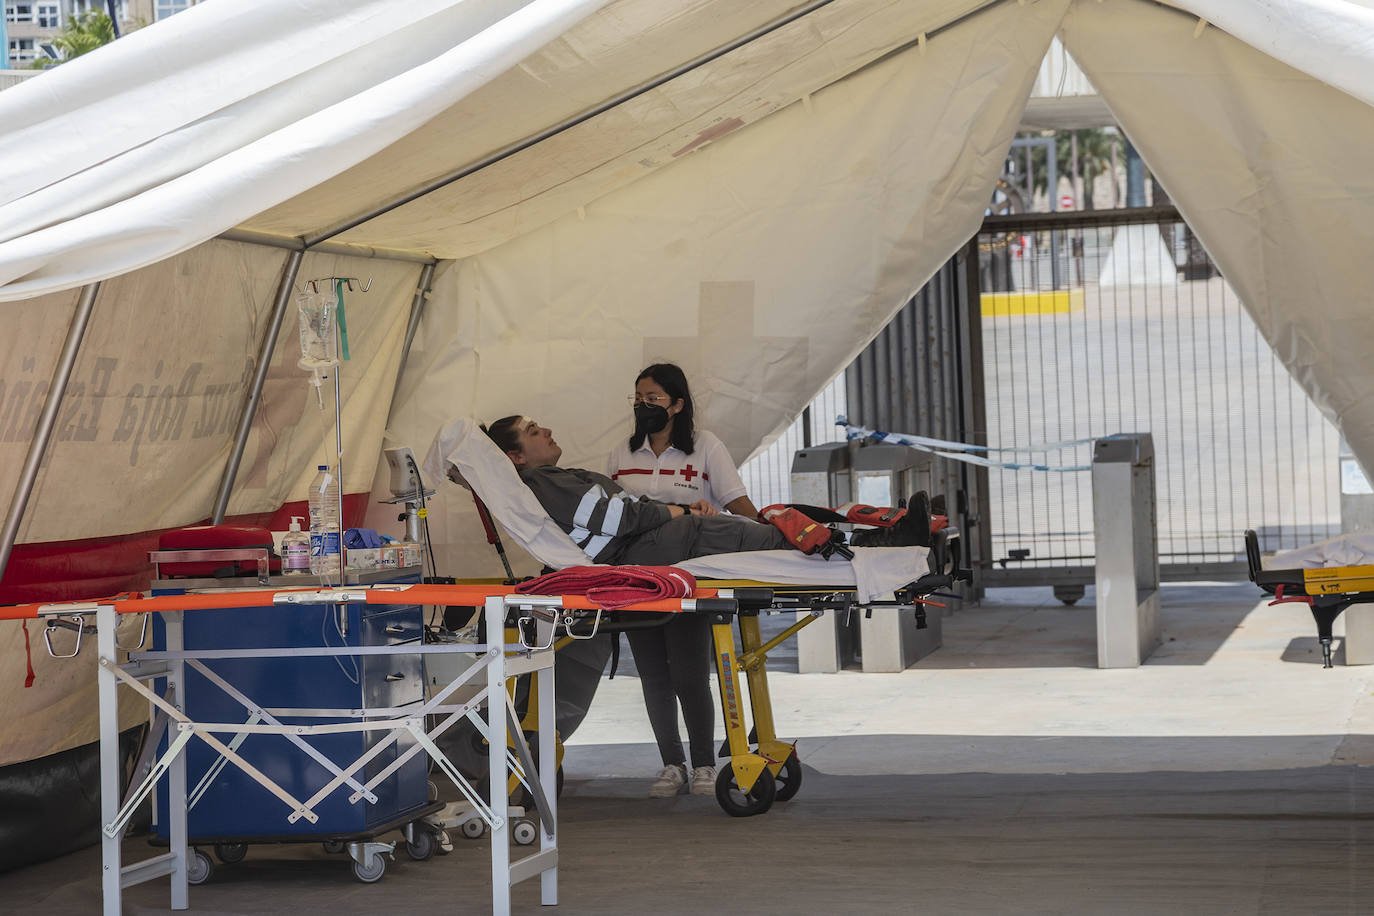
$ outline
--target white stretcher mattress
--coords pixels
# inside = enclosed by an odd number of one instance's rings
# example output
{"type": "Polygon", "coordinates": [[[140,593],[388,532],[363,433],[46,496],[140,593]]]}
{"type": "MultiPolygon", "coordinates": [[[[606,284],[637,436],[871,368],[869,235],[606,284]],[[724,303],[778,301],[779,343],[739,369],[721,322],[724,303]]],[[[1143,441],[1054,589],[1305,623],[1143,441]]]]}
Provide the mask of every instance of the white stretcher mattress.
{"type": "Polygon", "coordinates": [[[1341,535],[1322,541],[1262,558],[1261,564],[1264,569],[1311,569],[1327,567],[1367,565],[1374,562],[1374,532],[1358,532],[1341,535]]]}
{"type": "MultiPolygon", "coordinates": [[[[458,418],[439,431],[424,461],[424,469],[432,481],[441,478],[455,479],[476,492],[505,531],[540,562],[557,569],[591,564],[590,560],[544,510],[530,489],[521,481],[514,466],[472,419],[458,418]]],[[[853,562],[837,558],[827,560],[788,549],[712,555],[675,564],[701,578],[748,579],[780,584],[855,587],[860,601],[876,600],[914,581],[926,570],[928,547],[856,548],[853,562]]]]}

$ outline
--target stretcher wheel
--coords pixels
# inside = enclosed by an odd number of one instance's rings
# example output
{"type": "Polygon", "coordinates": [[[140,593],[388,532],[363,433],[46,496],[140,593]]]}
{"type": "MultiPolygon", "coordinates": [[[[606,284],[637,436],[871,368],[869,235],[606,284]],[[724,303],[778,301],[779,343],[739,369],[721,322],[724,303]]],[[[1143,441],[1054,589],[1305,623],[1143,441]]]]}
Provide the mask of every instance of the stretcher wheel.
{"type": "Polygon", "coordinates": [[[214,870],[213,862],[207,854],[198,849],[192,849],[187,858],[187,880],[190,885],[201,885],[208,881],[212,875],[214,870]]]}
{"type": "Polygon", "coordinates": [[[386,860],[384,855],[373,855],[371,867],[365,867],[362,862],[354,861],[352,867],[355,878],[364,883],[375,883],[382,878],[386,870],[386,860]]]}
{"type": "Polygon", "coordinates": [[[322,844],[323,848],[326,853],[335,854],[343,853],[346,848],[346,843],[341,840],[325,840],[322,844]]]}
{"type": "Polygon", "coordinates": [[[538,831],[534,822],[527,819],[520,819],[515,822],[512,828],[512,837],[518,845],[527,846],[532,844],[538,839],[538,831]]]}
{"type": "Polygon", "coordinates": [[[434,855],[437,845],[435,834],[428,829],[417,826],[412,831],[413,840],[406,841],[406,851],[411,859],[417,861],[426,861],[434,855]]]}
{"type": "Polygon", "coordinates": [[[230,865],[237,864],[245,859],[248,848],[246,843],[223,843],[215,845],[214,850],[216,855],[223,864],[230,865]]]}
{"type": "Polygon", "coordinates": [[[479,839],[485,831],[486,826],[484,821],[479,817],[473,817],[462,822],[460,829],[463,836],[469,839],[479,839]]]}
{"type": "Polygon", "coordinates": [[[736,817],[746,817],[764,813],[770,808],[776,796],[776,783],[771,772],[764,770],[747,793],[740,789],[735,779],[732,763],[720,768],[716,781],[715,792],[718,803],[727,814],[736,817]]]}
{"type": "Polygon", "coordinates": [[[785,761],[775,779],[776,785],[775,800],[785,802],[794,797],[800,789],[802,782],[802,768],[794,750],[785,761]]]}

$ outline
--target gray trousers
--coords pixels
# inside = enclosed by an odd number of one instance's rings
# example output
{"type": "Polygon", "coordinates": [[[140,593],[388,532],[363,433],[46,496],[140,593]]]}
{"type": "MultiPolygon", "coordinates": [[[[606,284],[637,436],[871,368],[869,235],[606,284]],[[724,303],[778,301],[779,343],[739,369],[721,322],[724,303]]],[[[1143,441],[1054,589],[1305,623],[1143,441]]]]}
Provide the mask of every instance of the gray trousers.
{"type": "MultiPolygon", "coordinates": [[[[686,762],[678,725],[677,709],[680,704],[687,730],[692,768],[715,764],[714,711],[710,693],[709,673],[713,662],[710,625],[703,615],[680,615],[662,627],[627,631],[651,724],[664,766],[686,762]]],[[[788,542],[775,527],[733,517],[711,516],[682,516],[636,538],[616,562],[628,565],[670,565],[694,557],[733,552],[788,548],[788,542]]]]}
{"type": "Polygon", "coordinates": [[[789,543],[776,527],[731,516],[692,516],[679,517],[634,538],[617,559],[606,561],[624,565],[671,565],[691,558],[724,553],[789,548],[789,543]]]}

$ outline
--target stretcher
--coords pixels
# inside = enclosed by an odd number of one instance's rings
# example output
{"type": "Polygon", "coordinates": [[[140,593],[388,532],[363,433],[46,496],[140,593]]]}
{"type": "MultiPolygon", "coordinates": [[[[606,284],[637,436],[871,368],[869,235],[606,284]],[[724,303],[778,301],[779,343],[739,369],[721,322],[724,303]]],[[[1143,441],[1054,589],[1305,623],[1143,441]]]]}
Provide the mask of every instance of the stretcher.
{"type": "MultiPolygon", "coordinates": [[[[826,614],[872,613],[873,609],[914,612],[918,628],[926,627],[926,605],[943,606],[932,598],[971,576],[961,565],[958,531],[952,528],[936,533],[932,548],[854,548],[852,560],[805,555],[789,549],[697,557],[674,564],[698,576],[699,594],[717,602],[697,606],[694,612],[710,614],[718,685],[726,734],[715,790],[717,801],[727,814],[743,817],[765,813],[775,801],[791,799],[800,788],[801,770],[794,742],[784,741],[776,731],[766,670],[768,652],[826,614]],[[768,641],[763,640],[758,615],[778,611],[798,612],[796,622],[768,641]],[[748,711],[743,698],[742,682],[748,685],[748,711]],[[739,628],[738,650],[733,634],[739,628]]],[[[517,542],[551,569],[586,565],[591,561],[547,514],[518,476],[510,461],[472,420],[457,419],[440,431],[425,460],[425,471],[433,478],[445,477],[470,489],[517,542]]],[[[588,638],[598,632],[653,623],[633,618],[646,610],[637,606],[616,614],[572,612],[557,620],[568,638],[588,638]]]]}
{"type": "Polygon", "coordinates": [[[1351,604],[1374,603],[1374,565],[1306,565],[1330,556],[1345,561],[1358,557],[1323,544],[1313,545],[1314,549],[1290,552],[1271,559],[1275,563],[1292,565],[1285,568],[1266,567],[1261,557],[1257,533],[1253,530],[1246,530],[1245,540],[1249,578],[1259,587],[1275,597],[1271,604],[1288,603],[1305,603],[1314,617],[1323,654],[1323,668],[1333,668],[1332,657],[1333,627],[1335,621],[1351,604]]]}
{"type": "MultiPolygon", "coordinates": [[[[491,834],[493,913],[509,913],[510,886],[538,874],[544,904],[557,904],[556,749],[552,655],[557,639],[589,638],[611,624],[607,612],[582,596],[521,595],[510,585],[456,584],[255,590],[149,597],[134,595],[97,601],[23,605],[0,608],[0,618],[45,620],[45,642],[53,652],[52,633],[65,629],[77,633],[71,656],[80,655],[82,638],[93,630],[96,638],[100,733],[102,888],[105,916],[120,914],[122,888],[166,875],[171,878],[171,909],[189,907],[188,887],[209,858],[189,844],[186,813],[188,790],[184,750],[190,740],[200,739],[279,798],[286,819],[314,818],[313,807],[330,794],[353,789],[348,802],[357,804],[411,754],[425,751],[480,815],[491,834]],[[175,702],[186,683],[186,667],[212,659],[263,655],[273,650],[221,648],[186,652],[179,641],[181,615],[198,611],[271,605],[289,613],[292,607],[357,604],[481,605],[487,633],[504,633],[512,623],[519,642],[401,646],[293,648],[279,651],[283,656],[471,653],[480,660],[405,716],[307,726],[275,723],[269,709],[245,722],[192,722],[175,702]],[[358,759],[334,766],[335,777],[306,799],[293,796],[245,760],[219,735],[280,734],[308,754],[310,736],[350,730],[384,732],[387,737],[358,759]],[[170,741],[136,786],[124,787],[119,764],[117,687],[135,689],[166,717],[170,741]],[[164,777],[168,785],[169,848],[166,853],[125,865],[120,842],[133,813],[164,777]],[[490,778],[486,798],[451,763],[434,740],[464,718],[478,728],[487,741],[490,778]],[[540,850],[512,863],[508,841],[512,825],[506,815],[507,779],[515,779],[535,802],[540,850]],[[404,732],[414,738],[414,746],[364,784],[355,778],[375,753],[404,732]],[[533,675],[534,719],[517,717],[506,679],[533,675]],[[143,615],[142,635],[134,646],[116,644],[117,621],[122,615],[143,615]],[[144,651],[149,613],[165,614],[166,648],[144,651]],[[454,692],[484,671],[487,685],[462,703],[446,702],[454,692]],[[165,678],[169,693],[159,696],[146,683],[165,678]],[[428,717],[443,717],[430,728],[428,717]],[[525,736],[536,734],[536,749],[525,736]]],[[[760,814],[799,791],[802,773],[795,746],[777,735],[766,673],[767,652],[825,613],[879,606],[915,607],[920,614],[927,594],[950,585],[958,575],[956,556],[935,552],[942,566],[885,600],[860,601],[855,589],[724,582],[698,589],[696,597],[642,602],[616,612],[623,619],[638,615],[706,614],[711,621],[728,756],[715,784],[718,804],[733,817],[760,814]],[[761,611],[786,609],[803,612],[796,623],[765,643],[757,620],[761,611]],[[746,711],[741,679],[750,687],[746,711]],[[737,651],[733,626],[741,633],[737,651]]],[[[365,874],[381,867],[392,850],[382,843],[357,843],[350,851],[365,874]]],[[[348,710],[322,710],[331,720],[347,716],[348,710]]]]}

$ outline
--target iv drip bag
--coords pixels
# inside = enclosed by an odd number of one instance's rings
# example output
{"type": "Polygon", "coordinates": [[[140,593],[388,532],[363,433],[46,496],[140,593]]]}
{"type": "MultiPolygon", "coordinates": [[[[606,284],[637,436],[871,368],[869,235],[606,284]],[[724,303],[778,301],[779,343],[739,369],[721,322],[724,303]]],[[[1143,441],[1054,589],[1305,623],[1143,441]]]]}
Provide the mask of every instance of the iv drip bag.
{"type": "Polygon", "coordinates": [[[297,297],[300,330],[301,356],[297,366],[302,369],[315,370],[338,365],[336,326],[337,299],[332,288],[322,292],[305,291],[297,297]]]}

